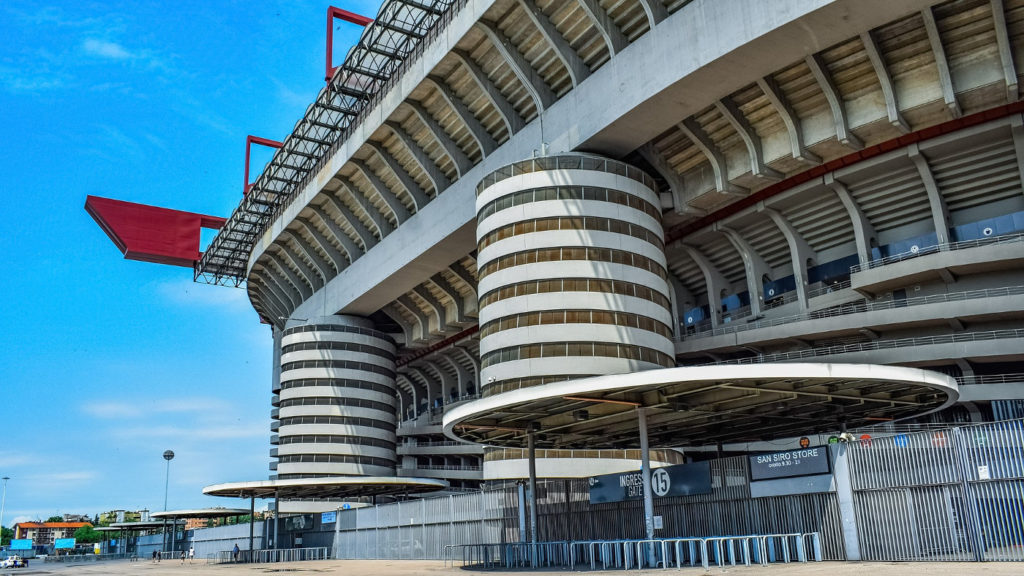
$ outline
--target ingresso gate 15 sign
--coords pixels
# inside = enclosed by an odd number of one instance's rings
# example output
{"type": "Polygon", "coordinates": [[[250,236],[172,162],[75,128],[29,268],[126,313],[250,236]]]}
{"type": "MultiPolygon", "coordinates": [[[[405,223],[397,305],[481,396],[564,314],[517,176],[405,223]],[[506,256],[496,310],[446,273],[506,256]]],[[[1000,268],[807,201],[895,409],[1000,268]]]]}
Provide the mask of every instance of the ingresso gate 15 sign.
{"type": "MultiPolygon", "coordinates": [[[[680,496],[698,494],[706,494],[712,491],[711,485],[710,464],[706,462],[694,463],[652,469],[651,484],[654,497],[680,496]]],[[[622,473],[597,476],[589,478],[590,503],[604,503],[643,499],[643,486],[641,470],[622,473]]]]}
{"type": "Polygon", "coordinates": [[[752,481],[830,473],[830,462],[828,448],[824,446],[808,448],[748,456],[750,467],[750,475],[752,481]]]}

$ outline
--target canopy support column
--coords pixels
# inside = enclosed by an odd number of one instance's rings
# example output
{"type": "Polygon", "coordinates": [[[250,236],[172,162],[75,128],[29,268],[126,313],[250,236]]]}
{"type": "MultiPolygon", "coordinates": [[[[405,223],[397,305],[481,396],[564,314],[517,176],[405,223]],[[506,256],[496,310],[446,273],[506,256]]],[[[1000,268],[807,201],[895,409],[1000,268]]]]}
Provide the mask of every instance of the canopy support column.
{"type": "Polygon", "coordinates": [[[537,506],[536,461],[535,432],[531,431],[527,433],[528,449],[529,475],[530,527],[531,559],[531,567],[538,567],[537,548],[537,506]]]}
{"type": "Polygon", "coordinates": [[[252,561],[253,555],[254,529],[255,496],[254,493],[250,498],[249,533],[249,540],[250,562],[252,561]]]}
{"type": "MultiPolygon", "coordinates": [[[[637,407],[641,453],[641,463],[644,517],[646,532],[646,539],[654,540],[653,497],[651,483],[650,452],[649,448],[647,422],[647,408],[637,407]]],[[[655,568],[654,548],[652,544],[648,549],[648,564],[650,568],[655,568]]]]}

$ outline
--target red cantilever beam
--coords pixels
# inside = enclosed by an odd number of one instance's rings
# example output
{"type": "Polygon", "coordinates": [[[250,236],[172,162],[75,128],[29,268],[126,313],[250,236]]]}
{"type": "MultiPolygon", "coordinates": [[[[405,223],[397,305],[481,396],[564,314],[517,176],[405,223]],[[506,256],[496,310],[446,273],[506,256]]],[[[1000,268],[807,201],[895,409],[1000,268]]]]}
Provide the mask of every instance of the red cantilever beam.
{"type": "Polygon", "coordinates": [[[345,10],[333,6],[329,6],[327,14],[326,57],[326,72],[325,81],[329,82],[333,76],[337,68],[332,65],[333,57],[333,23],[336,18],[364,27],[373,22],[373,19],[345,10]]]}
{"type": "Polygon", "coordinates": [[[259,137],[248,135],[246,139],[245,165],[244,172],[244,179],[243,196],[246,195],[252,186],[249,181],[250,155],[252,143],[273,148],[281,148],[283,143],[259,137]]]}
{"type": "Polygon", "coordinates": [[[201,228],[220,229],[227,220],[223,218],[87,195],[85,208],[127,259],[187,267],[191,268],[201,256],[199,248],[201,228]]]}

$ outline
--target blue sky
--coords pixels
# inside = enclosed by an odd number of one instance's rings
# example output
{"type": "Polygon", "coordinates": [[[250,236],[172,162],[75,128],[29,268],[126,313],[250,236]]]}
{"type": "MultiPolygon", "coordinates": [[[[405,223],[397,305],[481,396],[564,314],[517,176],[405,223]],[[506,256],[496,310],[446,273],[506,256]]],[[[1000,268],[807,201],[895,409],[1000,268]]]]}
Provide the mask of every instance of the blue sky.
{"type": "MultiPolygon", "coordinates": [[[[169,509],[237,505],[238,501],[202,496],[202,486],[220,482],[265,479],[268,475],[271,337],[250,306],[244,290],[193,284],[191,270],[125,260],[82,207],[89,194],[227,217],[240,201],[246,134],[282,140],[323,85],[326,2],[247,0],[243,2],[35,2],[5,0],[0,5],[0,210],[4,222],[0,325],[0,476],[9,476],[4,524],[66,513],[95,513],[113,509],[163,509],[166,448],[178,454],[170,466],[169,509]]],[[[339,21],[335,26],[335,47],[339,61],[362,29],[339,21]]],[[[340,7],[374,17],[381,0],[347,0],[340,7]]],[[[270,157],[269,150],[254,154],[253,179],[270,157]]]]}

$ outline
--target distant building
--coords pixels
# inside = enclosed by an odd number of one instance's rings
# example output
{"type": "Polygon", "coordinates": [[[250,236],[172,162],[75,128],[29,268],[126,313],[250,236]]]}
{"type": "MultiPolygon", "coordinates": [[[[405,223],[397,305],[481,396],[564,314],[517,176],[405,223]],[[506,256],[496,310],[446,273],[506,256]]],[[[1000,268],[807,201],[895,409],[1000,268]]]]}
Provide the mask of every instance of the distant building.
{"type": "Polygon", "coordinates": [[[34,545],[53,545],[56,539],[72,537],[76,530],[84,526],[92,526],[92,522],[22,522],[14,525],[15,539],[31,539],[34,545]]]}
{"type": "Polygon", "coordinates": [[[208,518],[188,518],[185,523],[185,530],[191,530],[212,527],[212,524],[208,518]]]}
{"type": "Polygon", "coordinates": [[[88,515],[76,514],[64,514],[63,517],[64,522],[87,522],[91,523],[91,519],[88,515]]]}

